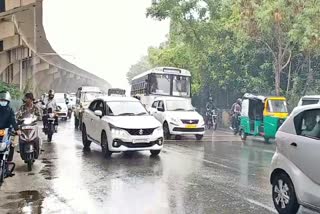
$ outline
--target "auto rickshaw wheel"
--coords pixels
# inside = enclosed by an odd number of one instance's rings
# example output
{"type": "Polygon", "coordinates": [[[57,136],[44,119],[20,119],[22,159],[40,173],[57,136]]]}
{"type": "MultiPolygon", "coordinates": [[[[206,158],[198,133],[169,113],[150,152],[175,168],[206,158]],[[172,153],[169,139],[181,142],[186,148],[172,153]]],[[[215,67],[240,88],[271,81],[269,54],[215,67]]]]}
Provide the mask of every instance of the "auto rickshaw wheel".
{"type": "Polygon", "coordinates": [[[245,134],[244,130],[240,130],[240,136],[242,141],[245,141],[247,137],[246,132],[245,134]]]}
{"type": "Polygon", "coordinates": [[[264,139],[266,144],[270,144],[270,138],[266,138],[266,136],[264,139]]]}

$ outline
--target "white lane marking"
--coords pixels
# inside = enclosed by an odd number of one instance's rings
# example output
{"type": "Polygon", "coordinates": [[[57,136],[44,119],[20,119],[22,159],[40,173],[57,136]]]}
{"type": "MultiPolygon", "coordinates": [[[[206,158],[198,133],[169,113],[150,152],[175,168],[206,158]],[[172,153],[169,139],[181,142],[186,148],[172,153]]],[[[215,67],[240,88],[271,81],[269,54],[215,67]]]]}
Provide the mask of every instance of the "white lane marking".
{"type": "Polygon", "coordinates": [[[244,199],[248,201],[248,202],[256,205],[266,209],[271,212],[276,213],[278,212],[273,208],[269,206],[255,200],[247,198],[244,199]]]}
{"type": "Polygon", "coordinates": [[[188,156],[193,158],[191,159],[199,160],[197,161],[202,161],[207,163],[219,166],[223,168],[225,168],[237,171],[238,172],[240,171],[237,168],[231,167],[228,166],[223,164],[211,161],[204,159],[199,158],[195,158],[190,155],[184,154],[181,153],[177,151],[173,148],[171,146],[170,150],[165,149],[168,153],[172,152],[178,154],[182,156],[188,156]]]}

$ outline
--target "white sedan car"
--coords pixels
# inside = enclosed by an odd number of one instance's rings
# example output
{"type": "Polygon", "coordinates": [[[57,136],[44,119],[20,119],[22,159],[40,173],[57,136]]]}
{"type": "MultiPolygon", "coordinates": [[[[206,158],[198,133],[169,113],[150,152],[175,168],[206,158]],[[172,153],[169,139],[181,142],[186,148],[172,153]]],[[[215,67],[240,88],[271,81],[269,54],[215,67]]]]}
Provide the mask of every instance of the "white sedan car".
{"type": "Polygon", "coordinates": [[[272,194],[274,204],[278,212],[282,214],[296,214],[301,204],[302,205],[320,212],[320,170],[319,166],[320,162],[320,104],[308,105],[295,108],[291,114],[280,128],[276,136],[276,144],[277,148],[272,161],[272,169],[271,174],[272,194]]]}
{"type": "Polygon", "coordinates": [[[128,97],[114,97],[111,96],[95,99],[84,112],[83,119],[82,138],[84,147],[89,149],[91,142],[96,143],[101,146],[105,157],[111,156],[112,153],[117,152],[133,151],[150,150],[152,155],[158,155],[163,147],[163,130],[161,125],[154,117],[150,116],[141,103],[136,99],[128,97]]]}
{"type": "Polygon", "coordinates": [[[150,112],[156,119],[158,119],[163,126],[164,136],[166,139],[170,139],[172,135],[175,135],[177,140],[183,135],[192,135],[196,136],[197,140],[201,140],[205,132],[205,125],[203,117],[198,113],[195,110],[191,103],[190,99],[183,98],[169,97],[160,97],[156,98],[151,107],[150,112]]]}

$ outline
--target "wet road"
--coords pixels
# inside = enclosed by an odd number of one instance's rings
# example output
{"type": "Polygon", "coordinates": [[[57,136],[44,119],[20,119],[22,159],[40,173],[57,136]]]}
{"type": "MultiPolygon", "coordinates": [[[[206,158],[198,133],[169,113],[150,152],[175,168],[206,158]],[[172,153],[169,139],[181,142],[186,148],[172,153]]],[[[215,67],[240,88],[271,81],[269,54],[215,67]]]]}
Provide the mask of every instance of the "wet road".
{"type": "Polygon", "coordinates": [[[35,163],[33,172],[27,172],[26,166],[21,160],[18,153],[15,158],[17,165],[15,177],[7,179],[1,189],[0,200],[0,213],[162,213],[270,213],[275,213],[271,198],[268,174],[270,162],[275,149],[273,145],[267,145],[259,141],[243,143],[236,137],[227,132],[219,131],[212,133],[207,133],[203,141],[197,143],[193,138],[167,142],[159,157],[150,157],[149,152],[138,152],[130,154],[114,154],[111,159],[103,159],[99,146],[92,145],[90,153],[82,151],[81,134],[73,129],[72,122],[60,123],[59,133],[54,136],[52,144],[44,141],[43,147],[44,151],[39,159],[35,163]]]}

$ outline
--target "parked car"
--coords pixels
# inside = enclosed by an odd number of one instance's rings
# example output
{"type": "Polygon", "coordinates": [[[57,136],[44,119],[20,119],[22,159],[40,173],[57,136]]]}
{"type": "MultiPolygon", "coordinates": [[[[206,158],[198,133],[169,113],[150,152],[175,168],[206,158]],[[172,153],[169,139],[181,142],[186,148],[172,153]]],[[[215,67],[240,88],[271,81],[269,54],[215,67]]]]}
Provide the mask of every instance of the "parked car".
{"type": "Polygon", "coordinates": [[[320,104],[320,95],[306,95],[308,96],[303,96],[300,100],[298,104],[298,106],[310,105],[315,104],[320,104]]]}
{"type": "Polygon", "coordinates": [[[205,123],[203,118],[195,109],[192,105],[190,99],[174,97],[157,97],[154,101],[150,109],[150,113],[162,124],[164,132],[165,139],[170,139],[172,135],[176,136],[176,139],[180,139],[182,135],[195,135],[197,140],[202,140],[205,130],[205,123]]]}
{"type": "Polygon", "coordinates": [[[276,136],[276,144],[277,148],[272,160],[272,169],[270,178],[272,186],[272,195],[275,207],[280,214],[292,214],[296,213],[301,205],[315,210],[320,211],[320,171],[319,169],[320,157],[319,153],[320,149],[320,104],[297,107],[294,110],[280,128],[276,136]]]}
{"type": "Polygon", "coordinates": [[[95,99],[83,113],[82,136],[83,144],[85,148],[90,148],[91,141],[101,146],[102,150],[105,157],[109,157],[113,152],[119,152],[149,150],[152,155],[158,155],[163,147],[163,132],[161,124],[156,119],[150,115],[148,113],[141,103],[136,99],[129,97],[106,96],[106,97],[95,99]]]}

